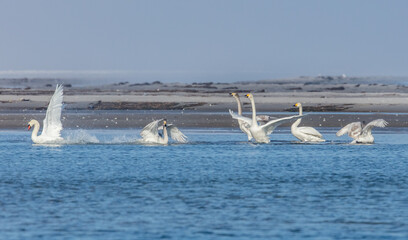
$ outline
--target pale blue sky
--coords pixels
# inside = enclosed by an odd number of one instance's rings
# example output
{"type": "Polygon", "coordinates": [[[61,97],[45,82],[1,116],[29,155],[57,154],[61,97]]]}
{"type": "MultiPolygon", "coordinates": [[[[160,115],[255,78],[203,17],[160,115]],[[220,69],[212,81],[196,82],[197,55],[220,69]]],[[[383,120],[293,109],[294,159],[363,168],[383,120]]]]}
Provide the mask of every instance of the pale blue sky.
{"type": "MultiPolygon", "coordinates": [[[[81,73],[127,74],[137,81],[151,80],[172,81],[236,81],[280,78],[304,75],[338,75],[342,74],[362,76],[408,76],[408,1],[387,0],[315,1],[306,0],[290,1],[235,0],[177,1],[127,1],[81,0],[53,1],[10,0],[0,2],[0,76],[24,70],[68,74],[72,71],[81,73]]],[[[29,75],[34,72],[22,72],[29,75]]]]}

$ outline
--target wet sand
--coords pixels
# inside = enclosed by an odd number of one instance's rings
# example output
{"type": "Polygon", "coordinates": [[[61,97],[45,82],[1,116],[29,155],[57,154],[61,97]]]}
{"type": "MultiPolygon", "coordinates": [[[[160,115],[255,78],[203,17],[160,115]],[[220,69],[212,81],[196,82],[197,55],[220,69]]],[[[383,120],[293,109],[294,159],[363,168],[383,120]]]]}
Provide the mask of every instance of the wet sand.
{"type": "MultiPolygon", "coordinates": [[[[166,118],[180,126],[187,127],[236,127],[237,123],[228,115],[228,109],[237,110],[236,100],[229,96],[229,92],[240,92],[245,114],[250,117],[251,107],[248,100],[243,95],[251,91],[254,95],[258,112],[278,117],[296,113],[297,109],[292,107],[294,103],[301,102],[304,107],[304,112],[313,112],[302,121],[307,125],[326,127],[340,127],[350,122],[363,120],[368,121],[379,118],[384,118],[390,123],[389,127],[407,127],[408,118],[408,103],[408,88],[403,85],[388,82],[384,83],[372,83],[364,78],[359,79],[351,78],[325,78],[317,77],[267,81],[232,83],[141,83],[133,84],[125,82],[95,86],[76,86],[65,80],[64,97],[63,124],[65,128],[119,128],[142,127],[153,119],[166,118]]],[[[0,90],[0,128],[19,128],[26,125],[29,119],[36,118],[41,122],[45,115],[45,110],[55,87],[56,82],[63,82],[55,79],[33,80],[22,79],[8,80],[2,79],[0,90]]]]}
{"type": "MultiPolygon", "coordinates": [[[[231,118],[228,113],[210,112],[182,111],[78,111],[65,111],[62,117],[63,127],[72,129],[79,128],[83,129],[102,128],[141,128],[153,120],[164,118],[182,128],[234,128],[238,127],[237,121],[231,118]]],[[[368,122],[375,119],[382,118],[389,122],[389,127],[408,127],[408,114],[361,113],[325,113],[310,113],[303,118],[301,125],[319,127],[341,127],[351,122],[358,121],[364,121],[368,122]]],[[[42,113],[34,113],[30,112],[18,113],[3,113],[0,120],[0,128],[5,129],[19,129],[26,128],[27,122],[31,119],[39,119],[41,124],[45,116],[44,110],[42,113]]],[[[271,113],[272,116],[277,117],[289,116],[291,114],[285,113],[271,113]]],[[[286,128],[291,125],[290,123],[281,125],[286,128]]],[[[250,113],[245,114],[250,118],[250,113]]]]}

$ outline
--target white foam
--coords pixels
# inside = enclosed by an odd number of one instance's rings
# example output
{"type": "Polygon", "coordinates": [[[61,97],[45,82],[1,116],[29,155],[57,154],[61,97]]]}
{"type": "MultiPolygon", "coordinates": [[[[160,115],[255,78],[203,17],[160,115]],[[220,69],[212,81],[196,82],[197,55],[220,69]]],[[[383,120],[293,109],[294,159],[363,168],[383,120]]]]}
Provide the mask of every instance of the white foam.
{"type": "Polygon", "coordinates": [[[138,140],[133,137],[130,137],[125,135],[123,136],[117,136],[112,139],[109,143],[116,144],[122,144],[137,143],[138,140]]]}
{"type": "Polygon", "coordinates": [[[81,129],[79,130],[70,131],[66,134],[68,135],[64,137],[64,144],[89,144],[89,143],[93,144],[100,143],[99,139],[97,137],[90,134],[86,131],[81,129]]]}

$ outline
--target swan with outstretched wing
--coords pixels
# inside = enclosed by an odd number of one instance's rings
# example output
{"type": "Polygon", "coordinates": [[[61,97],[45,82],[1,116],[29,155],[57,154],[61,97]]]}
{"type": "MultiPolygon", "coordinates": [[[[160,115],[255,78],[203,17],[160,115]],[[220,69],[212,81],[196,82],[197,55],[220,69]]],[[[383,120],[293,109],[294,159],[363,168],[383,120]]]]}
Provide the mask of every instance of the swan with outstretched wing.
{"type": "Polygon", "coordinates": [[[62,129],[61,116],[63,96],[63,85],[57,85],[54,93],[50,101],[47,109],[46,116],[43,122],[43,129],[41,135],[38,136],[38,132],[40,128],[40,124],[36,119],[31,120],[28,124],[28,130],[33,129],[32,133],[31,138],[34,143],[38,143],[42,144],[47,143],[55,143],[59,142],[63,140],[60,133],[62,129]]]}
{"type": "Polygon", "coordinates": [[[351,143],[353,144],[356,143],[372,143],[374,142],[374,138],[372,134],[372,128],[375,127],[379,127],[383,128],[387,126],[389,124],[383,119],[377,119],[370,122],[366,125],[363,128],[363,123],[359,122],[355,122],[348,124],[337,132],[336,134],[337,136],[341,136],[347,133],[350,137],[354,139],[351,143]]]}
{"type": "Polygon", "coordinates": [[[272,120],[263,125],[259,125],[256,116],[256,109],[254,99],[252,94],[247,94],[246,97],[250,99],[252,107],[252,119],[247,118],[237,114],[230,110],[229,111],[232,118],[243,121],[250,126],[249,129],[252,136],[255,140],[256,142],[261,143],[269,143],[270,141],[269,137],[267,136],[269,135],[273,132],[275,128],[284,123],[286,123],[299,118],[304,117],[302,116],[296,115],[272,120]]]}
{"type": "Polygon", "coordinates": [[[152,122],[145,126],[142,130],[140,134],[143,138],[143,142],[149,143],[164,144],[168,144],[169,138],[169,137],[174,140],[180,143],[185,143],[187,142],[187,138],[175,125],[171,124],[167,124],[167,123],[166,119],[160,119],[152,122]],[[164,122],[160,126],[159,125],[160,122],[164,122]],[[162,130],[162,133],[158,132],[162,130]]]}
{"type": "MultiPolygon", "coordinates": [[[[249,129],[251,127],[245,121],[241,120],[238,119],[238,123],[241,130],[246,134],[247,134],[248,140],[249,142],[252,138],[252,135],[249,129]]],[[[268,116],[269,115],[259,115],[255,117],[257,117],[257,121],[262,125],[270,121],[276,119],[276,118],[268,116]]],[[[238,108],[238,112],[237,113],[242,116],[242,104],[238,93],[232,92],[234,93],[230,93],[231,96],[233,96],[237,103],[238,108]]],[[[249,118],[247,118],[248,121],[252,120],[249,118]]]]}

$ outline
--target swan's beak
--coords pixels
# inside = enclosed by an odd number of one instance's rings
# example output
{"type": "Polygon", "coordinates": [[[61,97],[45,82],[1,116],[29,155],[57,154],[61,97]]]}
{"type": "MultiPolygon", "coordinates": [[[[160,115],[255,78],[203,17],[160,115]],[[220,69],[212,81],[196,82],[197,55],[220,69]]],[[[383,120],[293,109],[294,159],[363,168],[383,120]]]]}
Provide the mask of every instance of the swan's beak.
{"type": "Polygon", "coordinates": [[[28,125],[28,131],[31,129],[31,125],[28,125]]]}
{"type": "Polygon", "coordinates": [[[248,98],[250,97],[250,94],[248,94],[244,95],[248,98]]]}
{"type": "Polygon", "coordinates": [[[167,126],[167,121],[163,121],[163,125],[166,126],[167,126]]]}
{"type": "Polygon", "coordinates": [[[298,107],[298,103],[297,103],[292,106],[297,107],[298,107]]]}

